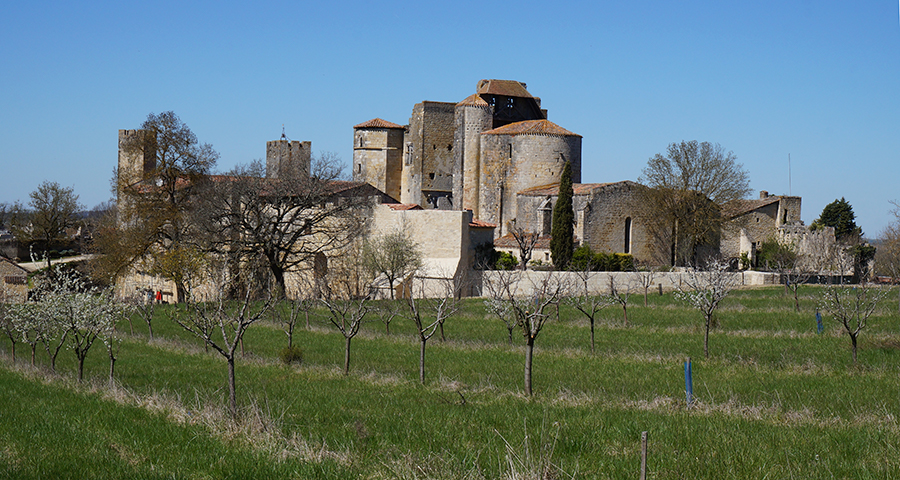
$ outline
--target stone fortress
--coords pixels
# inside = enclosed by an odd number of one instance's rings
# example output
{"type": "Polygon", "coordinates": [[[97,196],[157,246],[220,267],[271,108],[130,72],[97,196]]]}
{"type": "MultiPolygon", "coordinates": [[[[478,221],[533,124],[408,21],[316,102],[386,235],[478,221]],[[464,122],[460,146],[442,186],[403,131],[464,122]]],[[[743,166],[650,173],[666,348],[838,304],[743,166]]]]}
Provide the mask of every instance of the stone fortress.
{"type": "MultiPolygon", "coordinates": [[[[643,207],[642,192],[648,187],[629,181],[582,184],[582,137],[549,121],[540,99],[529,93],[524,82],[490,79],[477,82],[475,93],[457,103],[425,101],[414,105],[408,126],[376,118],[353,126],[352,182],[346,182],[349,188],[376,200],[368,224],[369,236],[400,230],[407,232],[423,251],[424,265],[415,277],[436,279],[460,278],[475,267],[477,251],[488,246],[517,255],[517,247],[509,232],[510,224],[541,236],[532,259],[550,263],[548,244],[554,204],[557,198],[560,176],[566,161],[571,163],[574,188],[575,242],[590,245],[594,251],[632,254],[638,263],[663,265],[668,254],[651,236],[652,215],[643,207]]],[[[800,231],[800,197],[769,196],[765,191],[761,199],[737,204],[729,215],[742,224],[737,234],[724,234],[717,251],[734,258],[747,251],[752,257],[761,242],[783,234],[782,230],[800,231]]],[[[311,141],[291,141],[284,138],[266,144],[266,177],[274,178],[287,169],[310,172],[311,141]]],[[[150,156],[135,157],[124,152],[121,145],[142,130],[119,130],[119,174],[138,179],[153,166],[145,163],[150,156]]],[[[297,284],[302,283],[302,272],[294,272],[297,284]]],[[[321,262],[343,261],[347,259],[333,258],[321,262]]]]}
{"type": "Polygon", "coordinates": [[[581,137],[547,120],[547,110],[541,108],[540,99],[531,95],[524,83],[508,80],[480,80],[475,93],[458,103],[424,101],[414,106],[408,126],[401,126],[378,118],[356,125],[354,131],[353,180],[368,182],[404,204],[416,204],[428,209],[455,210],[471,210],[475,219],[498,225],[496,236],[506,234],[507,222],[517,217],[516,193],[538,186],[557,183],[566,160],[571,162],[574,183],[579,183],[581,175],[581,137]]]}

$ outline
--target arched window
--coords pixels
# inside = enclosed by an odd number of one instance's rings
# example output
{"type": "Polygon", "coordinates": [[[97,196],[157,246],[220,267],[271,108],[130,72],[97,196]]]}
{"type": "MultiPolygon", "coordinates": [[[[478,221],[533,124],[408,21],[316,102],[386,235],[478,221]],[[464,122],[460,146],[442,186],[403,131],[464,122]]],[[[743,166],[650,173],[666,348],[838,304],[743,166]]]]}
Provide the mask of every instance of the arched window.
{"type": "Polygon", "coordinates": [[[631,239],[632,221],[631,217],[627,217],[625,221],[624,244],[624,249],[623,253],[630,254],[631,239]]]}

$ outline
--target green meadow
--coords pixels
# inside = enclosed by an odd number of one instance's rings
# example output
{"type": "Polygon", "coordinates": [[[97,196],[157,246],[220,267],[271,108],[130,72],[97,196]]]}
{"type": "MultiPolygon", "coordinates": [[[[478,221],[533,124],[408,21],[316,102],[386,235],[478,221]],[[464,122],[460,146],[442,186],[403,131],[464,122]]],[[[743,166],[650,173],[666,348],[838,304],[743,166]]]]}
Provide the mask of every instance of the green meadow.
{"type": "Polygon", "coordinates": [[[900,326],[895,293],[882,302],[860,337],[858,365],[851,361],[849,338],[829,316],[823,316],[825,332],[817,334],[815,316],[819,287],[801,288],[801,312],[794,311],[793,299],[777,287],[733,291],[720,307],[710,339],[710,358],[703,358],[703,318],[669,294],[651,295],[645,308],[642,295],[631,294],[626,327],[619,306],[604,308],[596,325],[596,351],[591,353],[588,321],[565,305],[536,339],[533,397],[523,394],[524,341],[518,332],[509,345],[505,325],[486,310],[481,299],[467,299],[462,310],[447,321],[445,342],[436,335],[427,343],[425,385],[418,383],[419,344],[411,320],[395,318],[388,333],[374,314],[351,344],[350,376],[343,376],[344,339],[319,310],[313,311],[309,330],[300,320],[293,342],[303,350],[303,363],[284,366],[277,356],[288,340],[278,325],[265,320],[248,329],[236,373],[240,419],[232,420],[227,413],[226,361],[169,320],[165,309],[158,309],[152,341],[141,319],[119,325],[125,336],[118,353],[113,387],[108,384],[109,361],[103,344],[95,345],[87,359],[85,384],[76,383],[74,353],[63,350],[54,375],[41,351],[33,368],[27,348],[18,343],[14,364],[8,339],[0,343],[0,478],[187,478],[191,479],[270,478],[488,478],[639,478],[642,432],[648,432],[648,479],[712,478],[900,478],[900,326]],[[684,361],[692,358],[694,402],[686,404],[684,361]]]}

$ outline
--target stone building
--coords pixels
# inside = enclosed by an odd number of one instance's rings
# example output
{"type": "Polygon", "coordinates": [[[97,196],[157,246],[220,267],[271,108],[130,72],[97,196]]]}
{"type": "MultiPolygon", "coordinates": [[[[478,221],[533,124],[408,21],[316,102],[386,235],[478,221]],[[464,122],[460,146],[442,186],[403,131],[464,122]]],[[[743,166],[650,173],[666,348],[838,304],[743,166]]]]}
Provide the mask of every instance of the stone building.
{"type": "Polygon", "coordinates": [[[27,298],[28,289],[27,284],[27,278],[28,272],[16,263],[4,257],[0,256],[0,303],[19,303],[24,302],[27,298]]]}
{"type": "Polygon", "coordinates": [[[516,192],[558,181],[564,164],[571,161],[574,182],[581,182],[581,137],[547,120],[547,111],[541,108],[540,99],[531,95],[523,82],[509,80],[480,80],[475,93],[458,103],[424,101],[415,105],[408,126],[402,126],[377,118],[354,126],[353,180],[368,182],[404,203],[417,204],[426,209],[471,210],[475,219],[500,226],[495,235],[506,233],[506,223],[517,216],[516,192]]]}
{"type": "Polygon", "coordinates": [[[732,223],[722,233],[719,251],[724,258],[737,259],[746,253],[752,265],[756,264],[757,252],[761,244],[768,240],[781,240],[787,230],[796,234],[798,225],[802,231],[806,230],[801,219],[801,197],[771,195],[766,191],[760,191],[759,199],[750,200],[739,200],[726,205],[723,212],[732,223]]]}
{"type": "MultiPolygon", "coordinates": [[[[573,206],[576,221],[574,230],[576,243],[589,245],[596,252],[632,254],[639,261],[650,261],[658,256],[649,225],[654,220],[645,210],[641,197],[644,186],[631,181],[622,182],[573,184],[573,206]]],[[[559,183],[530,188],[517,193],[517,226],[540,235],[533,258],[544,263],[549,262],[549,239],[552,222],[552,213],[558,197],[559,183]]],[[[494,241],[496,249],[516,254],[517,246],[510,233],[494,241]]]]}

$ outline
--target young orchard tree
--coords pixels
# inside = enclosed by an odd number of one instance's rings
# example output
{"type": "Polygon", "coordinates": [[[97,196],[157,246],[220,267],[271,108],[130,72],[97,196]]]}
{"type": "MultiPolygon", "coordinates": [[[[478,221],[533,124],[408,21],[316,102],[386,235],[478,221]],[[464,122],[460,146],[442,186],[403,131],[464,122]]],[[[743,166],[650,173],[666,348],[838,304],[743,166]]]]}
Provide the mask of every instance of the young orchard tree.
{"type": "Polygon", "coordinates": [[[610,291],[609,296],[614,303],[618,303],[622,308],[623,312],[623,326],[627,327],[628,325],[627,308],[631,291],[631,285],[627,283],[625,284],[624,289],[616,284],[615,277],[614,275],[609,275],[609,285],[610,291]]]}
{"type": "Polygon", "coordinates": [[[867,325],[868,319],[874,312],[879,302],[886,297],[891,290],[870,285],[842,286],[829,285],[822,293],[820,307],[833,317],[838,324],[842,327],[849,337],[851,342],[851,353],[853,364],[857,364],[857,342],[859,334],[867,325]]]}
{"type": "Polygon", "coordinates": [[[399,280],[403,280],[423,266],[422,254],[417,243],[402,228],[371,239],[365,245],[363,251],[363,265],[374,276],[383,275],[387,281],[391,292],[391,299],[395,299],[394,285],[399,280]]]}
{"type": "Polygon", "coordinates": [[[402,301],[386,299],[374,304],[373,309],[378,316],[381,322],[385,327],[385,333],[390,336],[390,325],[395,318],[402,315],[405,311],[405,307],[402,301]]]}
{"type": "Polygon", "coordinates": [[[349,375],[350,362],[351,356],[351,341],[358,334],[366,314],[370,311],[369,299],[366,297],[358,299],[321,299],[322,302],[330,312],[329,320],[341,333],[345,339],[344,375],[349,375]]]}
{"type": "Polygon", "coordinates": [[[484,305],[488,311],[496,316],[503,322],[508,334],[508,342],[511,347],[513,344],[513,333],[517,326],[516,319],[512,313],[509,305],[505,298],[505,294],[509,284],[517,282],[520,276],[515,270],[497,270],[493,272],[493,279],[484,281],[484,289],[487,297],[484,301],[484,305]]]}
{"type": "Polygon", "coordinates": [[[702,269],[691,268],[687,271],[682,285],[676,293],[676,297],[700,311],[703,315],[705,324],[704,343],[704,357],[709,358],[709,334],[715,312],[721,302],[738,283],[738,277],[728,270],[728,263],[720,260],[712,260],[702,269]]]}
{"type": "Polygon", "coordinates": [[[52,335],[54,331],[52,320],[46,316],[41,304],[37,302],[26,302],[26,303],[7,305],[5,323],[3,327],[4,331],[9,337],[12,343],[13,360],[15,360],[15,344],[18,339],[31,348],[31,365],[35,367],[36,351],[38,346],[47,340],[48,336],[52,335]]]}
{"type": "Polygon", "coordinates": [[[644,307],[648,307],[648,292],[653,283],[653,282],[657,275],[657,271],[653,266],[647,265],[639,265],[635,264],[635,269],[632,273],[635,279],[635,283],[641,287],[643,292],[644,307]]]}
{"type": "MultiPolygon", "coordinates": [[[[52,322],[58,326],[57,332],[64,331],[62,337],[68,339],[68,345],[76,356],[78,367],[78,382],[84,381],[84,363],[90,350],[97,340],[109,335],[116,323],[127,316],[127,308],[115,301],[111,290],[98,290],[90,287],[79,273],[73,270],[58,269],[52,276],[50,289],[42,294],[39,301],[44,314],[52,322]]],[[[56,347],[57,353],[63,342],[59,342],[56,347]]]]}
{"type": "Polygon", "coordinates": [[[272,305],[271,286],[258,283],[258,277],[243,270],[237,269],[238,275],[234,275],[235,270],[225,261],[216,266],[210,279],[214,284],[213,291],[215,296],[201,301],[196,294],[188,295],[189,300],[185,309],[169,310],[169,317],[174,322],[203,341],[206,346],[214,350],[226,360],[228,371],[228,400],[230,413],[234,419],[238,414],[236,395],[235,362],[236,353],[248,328],[262,318],[272,305]],[[234,301],[229,301],[224,292],[239,290],[240,296],[234,301]],[[242,277],[241,272],[250,274],[242,277]]]}
{"type": "Polygon", "coordinates": [[[273,318],[282,328],[288,339],[288,348],[293,348],[293,338],[295,330],[301,314],[305,315],[306,329],[310,329],[309,318],[309,312],[315,304],[315,300],[309,296],[302,294],[291,300],[287,300],[273,306],[271,310],[271,314],[273,318]]]}
{"type": "Polygon", "coordinates": [[[500,287],[503,293],[501,297],[506,309],[516,321],[516,325],[520,328],[525,339],[525,348],[524,383],[526,397],[533,394],[532,383],[532,368],[535,342],[546,323],[553,317],[547,310],[552,306],[557,306],[564,292],[563,284],[558,277],[551,274],[543,277],[531,286],[531,293],[520,292],[520,276],[508,277],[515,280],[510,282],[504,282],[500,287]]]}
{"type": "Polygon", "coordinates": [[[597,295],[592,292],[590,286],[591,281],[598,273],[591,271],[589,265],[588,268],[583,270],[577,270],[573,272],[577,280],[570,284],[563,301],[583,314],[588,320],[590,324],[590,346],[592,355],[595,351],[595,325],[596,317],[603,308],[612,304],[613,300],[609,295],[597,295]]]}
{"type": "Polygon", "coordinates": [[[16,359],[16,351],[15,347],[19,337],[19,321],[16,315],[15,308],[11,305],[6,303],[6,298],[5,291],[0,291],[0,329],[7,337],[11,344],[12,361],[15,363],[16,359]]]}
{"type": "Polygon", "coordinates": [[[441,333],[441,340],[444,341],[443,325],[445,321],[459,310],[461,298],[458,294],[459,283],[450,278],[444,278],[441,284],[444,288],[443,294],[429,298],[426,294],[425,280],[421,280],[417,296],[414,292],[406,298],[410,317],[414,322],[420,342],[420,358],[419,365],[420,383],[425,384],[425,363],[426,343],[439,329],[441,333]]]}

